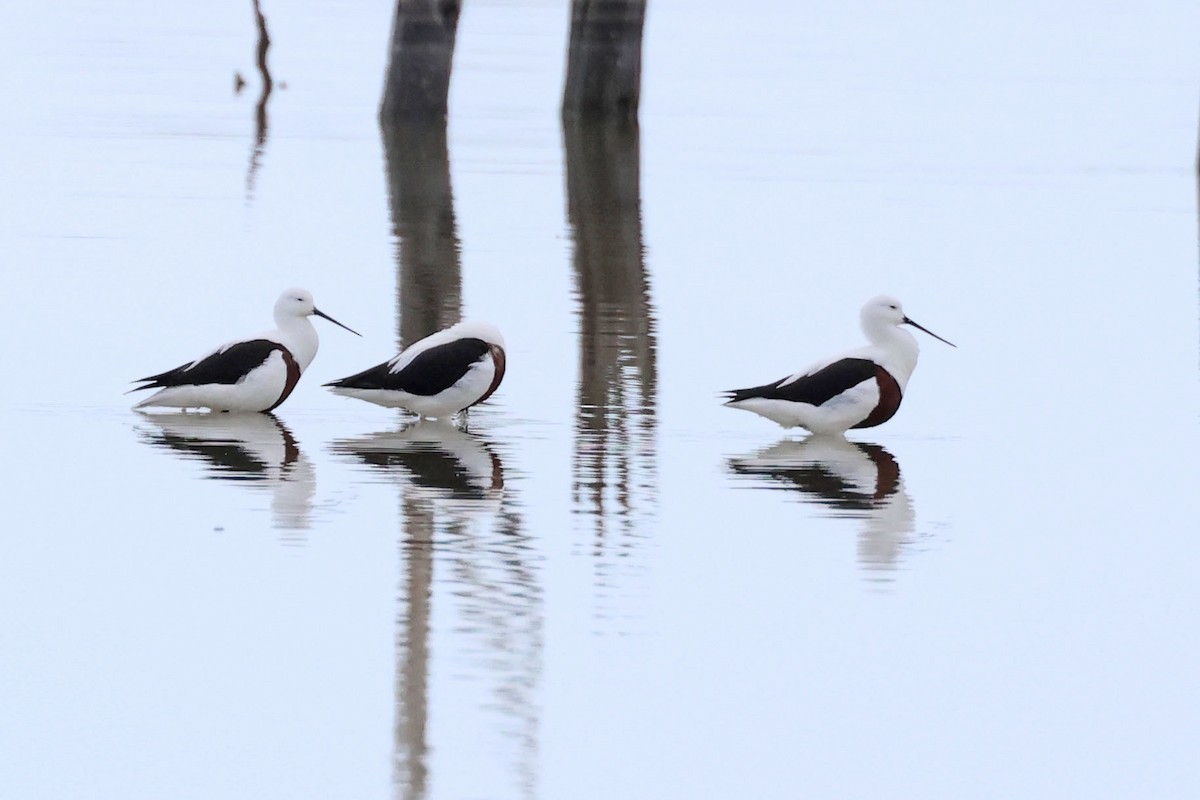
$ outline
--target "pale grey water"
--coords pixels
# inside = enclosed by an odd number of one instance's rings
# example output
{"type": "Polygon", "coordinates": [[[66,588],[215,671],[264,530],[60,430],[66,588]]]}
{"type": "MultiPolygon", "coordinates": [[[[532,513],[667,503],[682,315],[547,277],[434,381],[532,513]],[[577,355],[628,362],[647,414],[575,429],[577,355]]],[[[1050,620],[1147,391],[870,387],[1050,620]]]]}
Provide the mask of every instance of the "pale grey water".
{"type": "MultiPolygon", "coordinates": [[[[951,3],[800,8],[790,3],[651,3],[640,136],[588,142],[565,137],[556,120],[568,20],[562,3],[467,3],[461,20],[447,149],[450,196],[404,211],[408,244],[462,273],[397,268],[392,212],[412,139],[389,160],[374,121],[389,25],[389,3],[266,5],[276,80],[265,143],[255,155],[253,24],[248,2],[167,6],[129,1],[20,8],[0,32],[3,289],[1,393],[6,505],[0,543],[0,798],[1192,797],[1197,796],[1200,455],[1196,147],[1199,10],[1181,1],[1135,11],[1083,3],[966,9],[951,3]],[[716,403],[716,391],[778,377],[821,355],[857,344],[856,308],[879,290],[899,294],[913,318],[960,345],[955,351],[929,339],[898,417],[839,448],[813,443],[716,403]],[[364,339],[321,323],[322,353],[275,421],[136,416],[126,382],[268,325],[274,296],[296,283],[364,339]],[[319,384],[390,356],[407,312],[493,319],[509,339],[510,374],[468,435],[423,426],[403,431],[394,413],[328,395],[319,384]],[[231,91],[235,68],[251,80],[241,97],[231,91]]],[[[444,165],[423,155],[425,185],[437,197],[444,165]]]]}

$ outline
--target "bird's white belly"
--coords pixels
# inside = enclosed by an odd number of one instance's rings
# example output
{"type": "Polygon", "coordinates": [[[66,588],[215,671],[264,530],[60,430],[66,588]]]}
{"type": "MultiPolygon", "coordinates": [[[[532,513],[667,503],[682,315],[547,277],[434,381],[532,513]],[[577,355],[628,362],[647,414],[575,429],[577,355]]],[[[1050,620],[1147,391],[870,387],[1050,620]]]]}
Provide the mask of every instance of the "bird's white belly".
{"type": "Polygon", "coordinates": [[[473,404],[487,391],[495,374],[494,364],[489,357],[473,365],[461,379],[449,388],[435,395],[428,396],[410,395],[406,407],[423,417],[437,418],[453,414],[473,404]]]}
{"type": "Polygon", "coordinates": [[[749,398],[730,405],[756,413],[785,427],[802,427],[814,433],[842,433],[868,417],[879,401],[879,388],[874,378],[862,382],[832,398],[819,406],[780,399],[749,398]]]}
{"type": "Polygon", "coordinates": [[[832,398],[820,406],[812,409],[808,422],[800,423],[814,433],[842,433],[867,418],[878,403],[880,395],[877,382],[873,377],[832,398]]]}

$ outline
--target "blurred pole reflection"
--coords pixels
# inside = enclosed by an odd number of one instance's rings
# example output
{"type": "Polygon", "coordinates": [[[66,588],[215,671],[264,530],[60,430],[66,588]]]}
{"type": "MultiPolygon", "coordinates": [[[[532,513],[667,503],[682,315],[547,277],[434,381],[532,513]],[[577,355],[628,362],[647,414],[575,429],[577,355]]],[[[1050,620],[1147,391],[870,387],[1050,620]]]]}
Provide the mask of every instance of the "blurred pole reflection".
{"type": "Polygon", "coordinates": [[[890,572],[896,569],[907,546],[914,541],[915,513],[901,476],[899,464],[885,448],[877,444],[853,442],[834,436],[811,436],[802,440],[785,439],[772,446],[749,455],[729,459],[729,469],[736,475],[768,478],[772,487],[798,491],[807,500],[827,509],[829,515],[863,520],[857,543],[858,562],[862,568],[874,572],[890,572]]]}
{"type": "Polygon", "coordinates": [[[148,427],[138,427],[143,440],[184,459],[202,463],[206,468],[206,477],[219,480],[234,481],[256,489],[265,489],[271,493],[272,527],[296,531],[309,529],[316,483],[314,467],[303,454],[290,430],[278,419],[268,414],[181,413],[139,414],[148,427]]]}
{"type": "Polygon", "coordinates": [[[413,545],[413,541],[431,542],[434,535],[433,510],[425,504],[401,499],[401,513],[404,533],[401,540],[404,572],[400,589],[400,608],[398,614],[397,665],[395,693],[397,706],[394,735],[394,767],[393,780],[397,797],[406,800],[424,800],[427,785],[428,721],[429,626],[433,573],[432,550],[429,546],[413,545]]]}
{"type": "MultiPolygon", "coordinates": [[[[510,763],[501,767],[527,795],[532,796],[537,752],[537,717],[532,698],[540,673],[542,642],[541,588],[530,560],[520,517],[504,489],[503,466],[487,442],[440,422],[424,422],[334,446],[394,476],[401,486],[401,557],[403,568],[398,619],[394,780],[397,797],[413,800],[426,797],[429,774],[429,688],[432,665],[430,639],[440,633],[440,654],[449,667],[473,685],[457,687],[458,692],[489,685],[494,697],[480,701],[480,709],[500,709],[502,732],[473,731],[437,746],[441,752],[462,745],[476,760],[481,749],[497,754],[515,746],[510,763]],[[436,607],[440,618],[457,620],[452,631],[434,629],[431,621],[436,607]],[[465,668],[453,658],[464,649],[471,664],[465,668]]],[[[381,118],[393,228],[397,249],[397,332],[399,349],[461,319],[462,278],[444,117],[387,113],[387,98],[381,118]]]]}
{"type": "MultiPolygon", "coordinates": [[[[446,122],[444,117],[401,119],[380,116],[397,265],[397,350],[459,319],[461,315],[461,268],[450,175],[446,122]]],[[[429,650],[430,622],[434,574],[432,545],[437,527],[431,502],[413,492],[405,492],[401,503],[402,535],[400,541],[403,570],[398,618],[395,753],[394,781],[398,797],[418,800],[426,795],[429,650]]],[[[373,447],[355,449],[362,459],[379,466],[402,469],[404,464],[417,465],[412,480],[428,479],[431,466],[447,463],[436,450],[422,453],[411,450],[411,437],[402,432],[376,435],[373,447]]],[[[452,487],[459,476],[451,466],[447,476],[452,487]]],[[[397,25],[401,24],[402,3],[397,4],[397,25]]]]}
{"type": "Polygon", "coordinates": [[[262,83],[260,94],[255,107],[255,133],[246,180],[246,196],[248,201],[253,199],[256,176],[265,150],[268,128],[267,104],[273,89],[274,83],[267,64],[267,54],[271,41],[269,36],[265,17],[262,12],[259,0],[252,0],[257,32],[256,53],[256,64],[262,83]]]}
{"type": "MultiPolygon", "coordinates": [[[[459,698],[482,692],[476,704],[482,719],[499,712],[493,730],[457,728],[452,739],[438,743],[437,750],[446,753],[462,747],[461,759],[474,762],[480,777],[502,772],[524,796],[535,796],[539,720],[534,697],[540,678],[543,644],[542,586],[536,556],[511,492],[505,488],[503,462],[488,442],[442,422],[425,421],[398,430],[334,442],[333,449],[381,471],[401,487],[402,553],[404,560],[397,652],[394,777],[396,797],[413,800],[426,797],[429,769],[429,694],[431,663],[430,637],[436,637],[440,668],[456,676],[455,693],[459,698]],[[430,622],[436,602],[440,619],[453,621],[436,631],[430,622]],[[500,758],[501,764],[486,764],[490,758],[500,758]]],[[[480,786],[479,797],[498,788],[480,786]]]]}
{"type": "Polygon", "coordinates": [[[596,550],[605,549],[609,519],[615,515],[631,533],[633,512],[646,512],[656,493],[656,348],[654,315],[644,261],[640,211],[639,134],[636,121],[564,121],[568,215],[574,238],[574,272],[579,305],[579,376],[573,471],[574,502],[584,505],[593,518],[596,550]]]}
{"type": "Polygon", "coordinates": [[[446,123],[443,118],[425,121],[405,121],[381,124],[386,163],[390,210],[397,251],[397,327],[399,348],[461,319],[462,286],[460,253],[450,176],[446,123]]]}

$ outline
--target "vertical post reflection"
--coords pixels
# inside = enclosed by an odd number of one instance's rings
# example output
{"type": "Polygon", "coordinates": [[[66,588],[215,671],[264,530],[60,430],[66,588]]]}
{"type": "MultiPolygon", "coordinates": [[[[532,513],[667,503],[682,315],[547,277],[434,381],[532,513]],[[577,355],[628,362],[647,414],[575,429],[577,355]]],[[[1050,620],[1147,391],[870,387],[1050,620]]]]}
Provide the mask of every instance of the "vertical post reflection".
{"type": "Polygon", "coordinates": [[[392,228],[397,250],[397,335],[400,348],[460,319],[462,286],[460,252],[450,175],[446,120],[406,120],[381,124],[386,165],[392,228]]]}
{"type": "Polygon", "coordinates": [[[428,505],[405,498],[402,502],[401,515],[405,533],[402,537],[401,552],[404,575],[400,591],[400,607],[398,625],[396,689],[397,707],[394,737],[394,766],[393,779],[398,797],[407,800],[421,800],[426,796],[427,773],[428,672],[429,664],[429,624],[433,570],[430,544],[433,534],[433,512],[428,505]]]}
{"type": "Polygon", "coordinates": [[[567,209],[574,240],[573,264],[579,308],[579,377],[573,460],[573,501],[593,520],[593,547],[600,571],[606,569],[605,559],[629,546],[637,515],[648,512],[657,492],[656,439],[657,384],[655,321],[645,264],[640,210],[639,131],[635,120],[563,119],[567,180],[567,209]],[[623,538],[613,542],[608,526],[613,518],[619,521],[623,538]]]}
{"type": "MultiPolygon", "coordinates": [[[[533,796],[536,778],[538,717],[534,700],[542,659],[542,590],[534,552],[511,494],[505,492],[502,460],[487,441],[449,426],[431,421],[333,445],[397,476],[402,487],[400,552],[403,575],[399,589],[393,777],[396,796],[408,800],[425,798],[430,780],[429,687],[439,665],[454,675],[459,698],[484,689],[477,727],[438,745],[439,752],[465,747],[483,776],[488,753],[501,759],[492,769],[509,776],[524,796],[533,796]],[[430,638],[437,637],[439,661],[432,663],[430,638]],[[493,717],[496,730],[484,730],[482,721],[493,717]],[[439,629],[432,624],[435,619],[450,620],[439,629]]],[[[462,279],[444,118],[406,119],[381,123],[397,262],[397,332],[400,348],[461,319],[462,279]]]]}
{"type": "MultiPolygon", "coordinates": [[[[437,117],[429,119],[387,120],[381,122],[393,234],[395,238],[397,270],[396,310],[398,350],[461,317],[461,263],[450,176],[446,119],[437,117]]],[[[429,648],[428,644],[433,575],[431,542],[435,525],[431,506],[405,498],[402,505],[401,561],[404,573],[399,599],[396,689],[397,707],[395,737],[394,781],[399,797],[418,800],[426,794],[429,648]]]]}
{"type": "Polygon", "coordinates": [[[267,105],[273,89],[274,83],[267,64],[267,55],[271,42],[265,17],[262,12],[259,0],[252,1],[257,33],[256,54],[256,66],[261,77],[262,85],[255,109],[255,133],[246,180],[246,194],[248,202],[253,199],[256,177],[265,149],[268,131],[267,105]]]}

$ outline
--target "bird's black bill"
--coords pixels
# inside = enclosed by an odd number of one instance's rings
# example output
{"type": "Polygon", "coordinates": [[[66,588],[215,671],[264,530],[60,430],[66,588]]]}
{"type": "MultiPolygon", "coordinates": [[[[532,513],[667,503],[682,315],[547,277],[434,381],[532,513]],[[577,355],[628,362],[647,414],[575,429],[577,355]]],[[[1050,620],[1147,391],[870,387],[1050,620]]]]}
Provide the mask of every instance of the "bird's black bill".
{"type": "Polygon", "coordinates": [[[362,336],[358,332],[339,322],[328,315],[315,308],[313,310],[313,314],[329,321],[356,335],[362,336]]]}
{"type": "Polygon", "coordinates": [[[902,323],[910,325],[922,331],[936,339],[953,347],[957,347],[952,343],[937,335],[920,325],[905,316],[902,323]]]}

